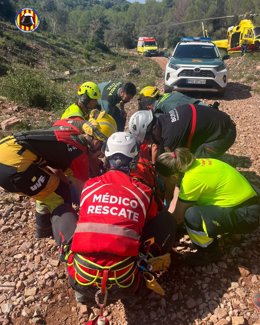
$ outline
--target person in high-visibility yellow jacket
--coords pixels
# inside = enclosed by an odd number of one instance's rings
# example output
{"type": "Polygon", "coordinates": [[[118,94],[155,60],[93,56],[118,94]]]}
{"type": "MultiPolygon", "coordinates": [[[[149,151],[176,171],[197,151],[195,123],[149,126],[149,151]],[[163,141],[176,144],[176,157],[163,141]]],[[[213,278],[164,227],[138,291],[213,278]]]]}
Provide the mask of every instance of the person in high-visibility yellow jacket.
{"type": "Polygon", "coordinates": [[[89,115],[91,111],[92,110],[96,108],[97,108],[97,100],[100,99],[101,95],[98,85],[93,82],[88,81],[88,82],[83,83],[78,89],[78,98],[77,103],[74,103],[67,108],[61,117],[61,119],[76,118],[76,119],[85,120],[89,119],[89,115]]]}
{"type": "Polygon", "coordinates": [[[227,234],[243,234],[252,232],[259,226],[260,218],[260,200],[259,191],[250,184],[245,177],[234,168],[222,161],[210,158],[197,158],[190,152],[188,148],[178,148],[173,151],[161,154],[157,159],[155,165],[157,171],[164,181],[169,183],[173,186],[178,183],[180,189],[177,202],[173,213],[173,217],[178,224],[184,223],[188,234],[192,242],[198,247],[197,253],[186,254],[188,264],[193,266],[202,265],[217,261],[221,257],[217,244],[217,236],[227,234]]]}

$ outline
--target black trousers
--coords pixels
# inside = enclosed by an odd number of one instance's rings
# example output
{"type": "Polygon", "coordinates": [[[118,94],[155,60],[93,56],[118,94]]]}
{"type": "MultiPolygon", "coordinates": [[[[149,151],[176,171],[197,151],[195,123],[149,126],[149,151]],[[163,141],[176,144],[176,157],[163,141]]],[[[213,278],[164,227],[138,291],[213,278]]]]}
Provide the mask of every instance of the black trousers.
{"type": "Polygon", "coordinates": [[[215,158],[219,157],[225,153],[234,143],[236,138],[236,127],[235,125],[232,121],[230,126],[219,138],[210,140],[206,142],[201,145],[195,150],[194,155],[198,158],[215,158]]]}
{"type": "Polygon", "coordinates": [[[205,232],[205,229],[203,229],[203,221],[206,228],[208,237],[214,238],[218,235],[227,233],[234,234],[242,234],[249,233],[253,231],[259,226],[260,214],[260,205],[255,198],[255,203],[251,204],[246,204],[238,207],[226,208],[214,206],[194,206],[190,208],[186,211],[184,221],[187,227],[191,229],[196,231],[205,232]]]}

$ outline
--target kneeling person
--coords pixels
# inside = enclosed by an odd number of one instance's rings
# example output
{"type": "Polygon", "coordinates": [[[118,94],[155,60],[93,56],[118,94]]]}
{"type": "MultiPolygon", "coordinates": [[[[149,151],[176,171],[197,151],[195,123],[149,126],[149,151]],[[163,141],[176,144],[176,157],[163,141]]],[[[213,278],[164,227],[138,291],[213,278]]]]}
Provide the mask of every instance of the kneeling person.
{"type": "MultiPolygon", "coordinates": [[[[157,243],[156,248],[161,247],[159,254],[163,254],[172,247],[176,225],[167,210],[158,214],[158,209],[154,198],[152,189],[129,175],[131,167],[137,159],[138,152],[135,137],[125,132],[118,132],[110,136],[107,142],[105,153],[108,171],[104,174],[87,181],[82,192],[79,219],[72,240],[71,249],[66,258],[70,284],[78,292],[84,295],[93,294],[93,289],[101,288],[105,290],[111,288],[117,288],[116,292],[128,288],[131,292],[135,292],[139,286],[142,271],[146,274],[147,265],[145,260],[139,260],[140,250],[145,255],[151,237],[157,243]],[[143,267],[138,267],[141,263],[143,267]]],[[[70,239],[65,237],[64,244],[68,243],[70,239]]],[[[61,243],[59,237],[56,242],[61,243]]]]}

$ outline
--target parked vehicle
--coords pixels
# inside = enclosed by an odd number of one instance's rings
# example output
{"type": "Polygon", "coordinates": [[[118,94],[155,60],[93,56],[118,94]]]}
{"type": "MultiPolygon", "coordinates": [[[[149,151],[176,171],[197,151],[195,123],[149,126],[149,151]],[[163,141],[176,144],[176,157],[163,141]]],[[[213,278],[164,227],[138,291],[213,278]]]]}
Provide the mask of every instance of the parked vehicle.
{"type": "Polygon", "coordinates": [[[255,25],[252,20],[246,19],[242,19],[238,25],[232,26],[228,28],[227,33],[227,39],[213,41],[215,45],[219,48],[224,49],[230,53],[235,52],[241,51],[244,45],[246,46],[246,50],[251,52],[252,51],[260,51],[260,26],[255,25]]]}
{"type": "Polygon", "coordinates": [[[159,54],[158,50],[158,46],[155,38],[153,37],[139,37],[138,40],[137,46],[137,50],[138,54],[146,56],[156,56],[159,54]]]}
{"type": "Polygon", "coordinates": [[[165,77],[165,91],[173,90],[184,91],[203,91],[223,93],[227,85],[228,79],[228,72],[224,60],[228,59],[230,55],[225,55],[222,57],[216,45],[212,42],[210,38],[200,37],[186,37],[181,39],[174,49],[174,50],[166,66],[165,77]]]}

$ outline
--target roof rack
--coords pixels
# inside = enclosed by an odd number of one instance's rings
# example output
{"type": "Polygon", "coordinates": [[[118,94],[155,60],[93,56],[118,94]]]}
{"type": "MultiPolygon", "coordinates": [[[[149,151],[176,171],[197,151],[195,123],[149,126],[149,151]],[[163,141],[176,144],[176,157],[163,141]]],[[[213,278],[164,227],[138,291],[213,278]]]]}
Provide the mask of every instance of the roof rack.
{"type": "Polygon", "coordinates": [[[182,42],[191,42],[196,41],[207,42],[211,42],[212,40],[211,38],[207,37],[183,37],[179,40],[182,42]]]}

